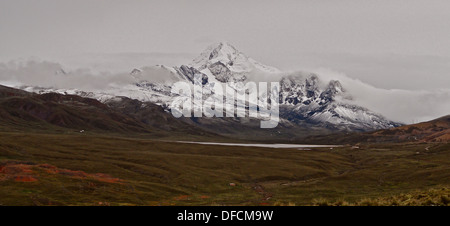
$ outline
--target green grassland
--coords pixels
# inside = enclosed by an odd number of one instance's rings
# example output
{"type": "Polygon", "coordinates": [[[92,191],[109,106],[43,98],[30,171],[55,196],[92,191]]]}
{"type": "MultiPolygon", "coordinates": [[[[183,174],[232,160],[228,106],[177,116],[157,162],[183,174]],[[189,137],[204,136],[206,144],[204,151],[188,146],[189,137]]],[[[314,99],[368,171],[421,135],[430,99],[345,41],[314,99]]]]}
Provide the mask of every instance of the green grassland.
{"type": "MultiPolygon", "coordinates": [[[[447,205],[448,195],[447,189],[450,185],[450,144],[437,143],[407,144],[368,144],[354,148],[347,146],[337,148],[283,149],[186,144],[143,137],[127,137],[92,133],[50,134],[27,132],[0,132],[0,166],[4,169],[0,174],[0,205],[309,205],[346,203],[352,205],[362,205],[369,200],[394,200],[388,197],[417,197],[409,194],[424,193],[428,191],[446,191],[432,196],[434,200],[445,200],[442,202],[416,202],[415,205],[447,205]],[[117,181],[100,180],[96,175],[100,173],[118,179],[117,181]],[[26,175],[36,179],[32,181],[20,181],[21,175],[26,175]],[[43,165],[49,165],[58,169],[57,173],[52,173],[43,165]],[[27,169],[15,169],[22,167],[27,169]]],[[[395,202],[370,201],[380,205],[394,205],[395,202]]],[[[402,198],[397,198],[397,203],[401,203],[402,198]]]]}

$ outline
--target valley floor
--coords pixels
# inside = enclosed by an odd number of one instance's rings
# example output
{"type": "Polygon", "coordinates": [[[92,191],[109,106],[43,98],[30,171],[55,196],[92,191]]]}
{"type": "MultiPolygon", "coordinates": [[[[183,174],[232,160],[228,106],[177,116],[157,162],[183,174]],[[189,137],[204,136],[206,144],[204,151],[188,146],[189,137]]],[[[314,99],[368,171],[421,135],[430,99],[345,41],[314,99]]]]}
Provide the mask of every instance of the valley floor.
{"type": "Polygon", "coordinates": [[[15,133],[1,132],[0,137],[0,205],[324,205],[338,205],[342,204],[359,205],[448,205],[450,181],[450,144],[429,143],[417,144],[385,144],[302,149],[294,148],[277,149],[260,147],[226,146],[171,142],[167,141],[91,134],[59,134],[15,133]],[[427,193],[430,198],[420,201],[427,193]]]}

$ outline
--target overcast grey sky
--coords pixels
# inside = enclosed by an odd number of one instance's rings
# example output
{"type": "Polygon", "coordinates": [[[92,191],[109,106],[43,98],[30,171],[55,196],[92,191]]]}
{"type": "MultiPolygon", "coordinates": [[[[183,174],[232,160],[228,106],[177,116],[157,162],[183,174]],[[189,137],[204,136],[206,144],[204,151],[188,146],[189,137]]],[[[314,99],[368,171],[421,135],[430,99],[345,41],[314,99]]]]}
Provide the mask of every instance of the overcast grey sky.
{"type": "Polygon", "coordinates": [[[234,45],[244,53],[263,63],[287,70],[318,68],[329,68],[381,88],[422,89],[450,88],[450,0],[380,0],[376,1],[348,0],[222,0],[218,1],[210,0],[141,0],[0,0],[0,61],[6,61],[23,57],[35,56],[42,59],[56,61],[68,66],[88,66],[116,70],[130,70],[134,67],[158,64],[175,65],[188,62],[211,43],[224,40],[234,45]]]}

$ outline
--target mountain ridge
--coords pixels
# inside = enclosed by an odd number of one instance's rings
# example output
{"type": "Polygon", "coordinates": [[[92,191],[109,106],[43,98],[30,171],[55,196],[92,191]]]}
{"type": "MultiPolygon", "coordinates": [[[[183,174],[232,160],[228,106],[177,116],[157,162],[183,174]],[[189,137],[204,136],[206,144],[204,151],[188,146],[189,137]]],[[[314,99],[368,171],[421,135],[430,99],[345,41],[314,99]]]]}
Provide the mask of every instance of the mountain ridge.
{"type": "MultiPolygon", "coordinates": [[[[293,72],[287,73],[255,61],[238,50],[233,46],[225,42],[221,42],[210,46],[189,64],[173,67],[168,67],[161,65],[133,69],[128,75],[134,82],[124,86],[113,87],[101,92],[86,92],[75,91],[75,94],[97,99],[103,102],[113,99],[117,96],[125,96],[145,102],[149,101],[162,106],[166,111],[170,111],[170,104],[177,95],[171,93],[171,85],[176,82],[183,81],[193,85],[196,74],[202,77],[202,87],[210,87],[210,84],[217,83],[225,85],[235,82],[244,82],[254,81],[254,77],[268,78],[272,81],[280,81],[280,114],[282,118],[279,123],[289,126],[323,127],[335,131],[369,131],[379,129],[386,129],[402,125],[399,123],[391,121],[369,109],[359,106],[353,102],[354,97],[339,80],[324,81],[319,74],[304,72],[293,72]]],[[[42,92],[62,92],[54,89],[47,90],[43,89],[38,90],[42,92]]],[[[214,119],[194,120],[198,122],[214,119]]],[[[208,98],[206,94],[204,101],[208,98]]]]}
{"type": "Polygon", "coordinates": [[[125,97],[118,97],[109,100],[103,103],[95,99],[83,97],[76,95],[53,93],[36,94],[0,85],[0,129],[8,131],[23,130],[69,131],[82,133],[87,132],[101,132],[125,134],[147,134],[157,136],[167,136],[168,133],[186,133],[196,135],[205,134],[205,132],[198,128],[193,128],[189,125],[181,121],[176,119],[171,115],[164,111],[163,107],[150,103],[145,103],[125,97]]]}

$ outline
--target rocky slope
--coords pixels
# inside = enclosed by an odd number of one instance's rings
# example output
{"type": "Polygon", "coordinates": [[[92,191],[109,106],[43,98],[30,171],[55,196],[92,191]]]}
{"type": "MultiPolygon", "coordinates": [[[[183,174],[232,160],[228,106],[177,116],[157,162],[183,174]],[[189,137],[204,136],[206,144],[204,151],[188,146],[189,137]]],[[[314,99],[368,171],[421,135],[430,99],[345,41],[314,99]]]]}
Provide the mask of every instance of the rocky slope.
{"type": "Polygon", "coordinates": [[[91,132],[103,132],[129,134],[138,133],[158,135],[156,134],[175,133],[204,134],[205,132],[198,128],[193,128],[189,125],[175,118],[169,114],[160,106],[148,102],[146,103],[124,97],[118,97],[108,100],[103,103],[95,99],[82,97],[75,95],[69,95],[54,93],[35,94],[4,86],[0,86],[0,130],[5,131],[42,130],[58,131],[91,132]]]}
{"type": "MultiPolygon", "coordinates": [[[[161,65],[133,69],[129,75],[134,82],[124,86],[113,87],[97,92],[85,92],[78,90],[48,89],[44,88],[28,87],[27,91],[40,92],[54,92],[78,95],[85,97],[94,98],[104,103],[118,96],[122,96],[145,102],[150,102],[160,105],[168,111],[171,103],[176,95],[171,94],[171,87],[175,82],[182,81],[193,84],[195,75],[201,76],[201,84],[205,89],[215,83],[235,88],[235,85],[228,85],[232,82],[280,82],[280,121],[279,126],[289,128],[296,127],[313,131],[323,130],[328,132],[345,131],[370,131],[380,129],[386,129],[400,126],[400,124],[389,120],[370,110],[355,104],[353,100],[354,98],[338,80],[324,80],[317,74],[302,72],[283,72],[273,67],[267,66],[252,59],[226,42],[222,42],[209,47],[204,51],[190,64],[177,67],[168,67],[161,65]]],[[[208,128],[208,125],[220,123],[225,126],[231,120],[227,119],[208,118],[196,119],[191,120],[201,127],[208,128]],[[213,123],[209,120],[217,120],[213,123]]],[[[210,96],[205,95],[204,101],[210,96]]]]}
{"type": "MultiPolygon", "coordinates": [[[[282,123],[289,125],[305,126],[306,124],[329,129],[333,131],[366,131],[396,127],[401,124],[391,121],[376,113],[352,103],[353,97],[345,89],[339,81],[335,80],[327,81],[321,80],[320,75],[302,72],[292,73],[284,73],[277,69],[260,63],[246,56],[228,43],[221,43],[209,47],[189,65],[184,65],[167,70],[174,78],[176,73],[181,81],[193,82],[193,77],[197,74],[202,76],[202,85],[206,86],[210,83],[218,82],[222,84],[232,82],[267,81],[280,81],[280,114],[282,123]]],[[[152,82],[148,80],[140,80],[136,85],[152,93],[153,101],[165,104],[170,100],[170,86],[152,82]],[[167,98],[157,99],[163,96],[167,98]]],[[[142,74],[141,70],[135,72],[142,74]]]]}

